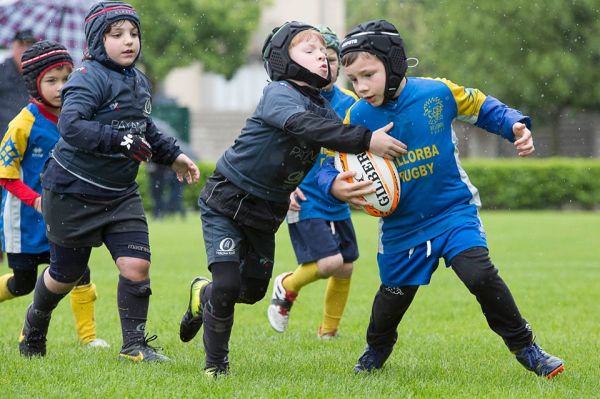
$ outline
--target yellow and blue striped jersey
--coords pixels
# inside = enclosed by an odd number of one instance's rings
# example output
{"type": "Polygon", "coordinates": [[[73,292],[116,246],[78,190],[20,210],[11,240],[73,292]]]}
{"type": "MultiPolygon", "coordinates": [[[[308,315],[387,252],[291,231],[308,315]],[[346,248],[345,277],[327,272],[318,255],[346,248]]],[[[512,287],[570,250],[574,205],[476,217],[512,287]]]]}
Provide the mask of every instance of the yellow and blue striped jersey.
{"type": "MultiPolygon", "coordinates": [[[[45,163],[59,138],[59,132],[56,125],[56,121],[52,121],[42,113],[36,104],[30,103],[11,121],[0,145],[0,179],[20,179],[33,190],[39,193],[42,191],[40,177],[45,163]]],[[[42,215],[33,208],[24,204],[10,192],[4,191],[2,199],[0,225],[3,250],[10,253],[39,253],[48,251],[48,246],[45,234],[45,227],[42,215]]]]}

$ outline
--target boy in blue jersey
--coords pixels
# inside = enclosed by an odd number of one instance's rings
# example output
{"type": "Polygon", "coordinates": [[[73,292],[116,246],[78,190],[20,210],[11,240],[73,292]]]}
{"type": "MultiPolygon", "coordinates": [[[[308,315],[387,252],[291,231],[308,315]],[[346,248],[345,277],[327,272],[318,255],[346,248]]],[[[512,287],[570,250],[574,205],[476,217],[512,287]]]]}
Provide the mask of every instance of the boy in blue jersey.
{"type": "Polygon", "coordinates": [[[151,95],[149,81],[135,66],[141,50],[140,19],[134,8],[123,2],[98,2],[91,7],[83,24],[89,53],[81,67],[73,72],[62,91],[62,109],[58,124],[60,137],[45,168],[42,181],[42,206],[51,256],[50,267],[37,280],[33,302],[27,311],[19,350],[23,356],[44,356],[46,352],[46,339],[52,311],[83,275],[93,247],[105,244],[111,254],[120,273],[117,289],[117,302],[123,340],[118,359],[136,362],[163,362],[169,359],[148,344],[157,337],[144,335],[151,292],[149,275],[150,251],[147,223],[135,178],[141,161],[152,161],[172,166],[181,181],[185,177],[189,184],[199,178],[198,169],[191,160],[180,151],[174,139],[162,135],[151,119],[151,95]]]}
{"type": "MultiPolygon", "coordinates": [[[[386,20],[365,22],[352,29],[341,44],[342,65],[361,100],[348,112],[347,121],[370,127],[394,121],[392,135],[407,145],[409,153],[395,159],[402,185],[401,201],[395,212],[381,219],[378,264],[382,283],[375,297],[367,334],[367,348],[354,368],[355,372],[367,372],[381,368],[391,353],[397,338],[397,327],[413,299],[419,286],[428,284],[441,258],[451,267],[480,304],[490,328],[502,338],[509,349],[523,366],[541,376],[551,378],[564,370],[562,360],[546,353],[536,344],[529,324],[522,318],[510,292],[489,257],[485,232],[478,214],[480,203],[477,190],[470,182],[459,161],[452,121],[457,118],[501,136],[513,143],[520,156],[529,156],[534,150],[530,126],[530,118],[475,89],[465,88],[443,79],[405,78],[407,64],[402,40],[394,26],[386,20]]],[[[323,186],[337,198],[360,205],[365,203],[359,197],[370,189],[369,183],[348,183],[339,178],[330,164],[323,168],[323,186]]]]}
{"type": "MultiPolygon", "coordinates": [[[[290,196],[290,205],[287,219],[290,236],[299,266],[294,272],[283,273],[275,278],[271,303],[268,309],[268,318],[271,325],[277,332],[283,332],[287,329],[291,307],[302,287],[320,279],[328,279],[325,297],[323,318],[317,333],[318,338],[329,339],[337,336],[340,322],[348,299],[353,263],[358,257],[358,247],[348,205],[336,200],[332,201],[323,196],[316,181],[317,172],[324,160],[332,152],[322,148],[315,164],[300,185],[290,196]]],[[[325,41],[327,57],[332,77],[331,82],[321,90],[321,95],[327,99],[338,116],[343,119],[348,109],[358,99],[355,94],[335,85],[339,72],[339,38],[329,27],[318,27],[325,41]]]]}
{"type": "MultiPolygon", "coordinates": [[[[50,263],[50,256],[41,209],[41,184],[40,177],[42,169],[59,137],[59,133],[56,125],[61,107],[60,92],[73,68],[72,60],[65,47],[56,42],[42,41],[32,45],[22,56],[23,75],[31,102],[12,120],[0,146],[0,185],[7,191],[2,199],[0,222],[2,248],[7,253],[8,265],[14,272],[0,276],[0,302],[25,295],[33,291],[36,282],[38,265],[50,263]]],[[[96,287],[90,280],[89,268],[72,291],[70,297],[80,343],[88,347],[108,347],[107,342],[96,337],[95,309],[96,287]]]]}
{"type": "Polygon", "coordinates": [[[343,124],[318,90],[331,82],[323,38],[312,26],[293,20],[274,30],[265,42],[263,49],[265,67],[272,81],[265,88],[259,104],[234,143],[218,160],[215,172],[208,180],[199,199],[207,258],[213,281],[199,277],[192,281],[188,306],[180,324],[180,339],[184,342],[190,341],[204,324],[203,341],[206,358],[204,367],[206,375],[213,377],[227,374],[229,369],[229,342],[234,320],[234,308],[236,303],[254,304],[265,296],[272,273],[274,258],[275,234],[287,213],[290,195],[314,164],[322,146],[342,151],[363,151],[368,149],[380,155],[395,156],[402,154],[403,148],[399,141],[386,134],[392,124],[374,132],[363,127],[343,124]]]}

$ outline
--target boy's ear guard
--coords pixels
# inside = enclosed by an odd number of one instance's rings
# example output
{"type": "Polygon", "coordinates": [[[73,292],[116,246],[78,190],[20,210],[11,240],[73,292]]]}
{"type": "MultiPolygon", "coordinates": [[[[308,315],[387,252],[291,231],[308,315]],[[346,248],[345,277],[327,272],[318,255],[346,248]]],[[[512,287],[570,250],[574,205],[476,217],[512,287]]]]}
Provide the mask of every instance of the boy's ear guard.
{"type": "Polygon", "coordinates": [[[347,54],[353,52],[367,52],[376,56],[383,62],[386,72],[386,84],[384,98],[384,103],[392,99],[403,79],[407,70],[407,59],[404,48],[403,42],[396,28],[390,23],[384,20],[373,20],[358,25],[347,34],[340,46],[340,55],[342,58],[347,54]]]}
{"type": "Polygon", "coordinates": [[[279,80],[290,79],[299,80],[307,83],[314,87],[319,88],[325,87],[331,80],[330,71],[327,79],[311,72],[291,59],[289,55],[289,46],[294,36],[302,31],[310,29],[316,30],[313,26],[297,21],[290,21],[279,27],[274,28],[270,35],[265,40],[262,51],[264,66],[267,73],[271,80],[279,80]]]}

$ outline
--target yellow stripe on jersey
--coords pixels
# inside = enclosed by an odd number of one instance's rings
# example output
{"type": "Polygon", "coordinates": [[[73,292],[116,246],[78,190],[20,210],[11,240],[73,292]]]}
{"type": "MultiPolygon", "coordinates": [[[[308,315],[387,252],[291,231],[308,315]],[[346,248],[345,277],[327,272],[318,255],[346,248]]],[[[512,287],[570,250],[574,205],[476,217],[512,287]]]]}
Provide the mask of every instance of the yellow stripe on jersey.
{"type": "Polygon", "coordinates": [[[438,80],[445,84],[451,91],[457,105],[457,119],[473,124],[477,121],[480,110],[487,96],[477,89],[463,87],[443,78],[437,78],[434,80],[438,80]]]}
{"type": "Polygon", "coordinates": [[[350,106],[346,112],[345,119],[344,117],[343,124],[350,124],[350,112],[358,102],[356,102],[350,106]]]}
{"type": "Polygon", "coordinates": [[[9,123],[8,128],[0,144],[0,178],[13,179],[20,179],[20,165],[26,151],[31,131],[35,118],[31,112],[27,108],[23,108],[19,114],[9,123]]]}
{"type": "Polygon", "coordinates": [[[341,92],[348,96],[353,98],[356,101],[360,100],[359,99],[357,95],[352,91],[338,86],[341,92]]]}

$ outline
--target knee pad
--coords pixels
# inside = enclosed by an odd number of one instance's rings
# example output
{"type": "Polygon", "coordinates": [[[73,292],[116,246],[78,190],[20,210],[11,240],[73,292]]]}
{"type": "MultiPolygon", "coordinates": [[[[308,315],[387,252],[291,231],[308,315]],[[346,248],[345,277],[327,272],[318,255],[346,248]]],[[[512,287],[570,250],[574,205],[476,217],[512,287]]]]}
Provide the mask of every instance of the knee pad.
{"type": "Polygon", "coordinates": [[[15,297],[27,295],[34,290],[37,279],[37,270],[25,271],[13,270],[13,278],[9,280],[8,285],[9,290],[15,297]]]}
{"type": "Polygon", "coordinates": [[[250,278],[246,278],[242,283],[242,285],[238,299],[238,303],[253,304],[263,299],[267,291],[269,283],[269,280],[258,279],[250,278]]]}

